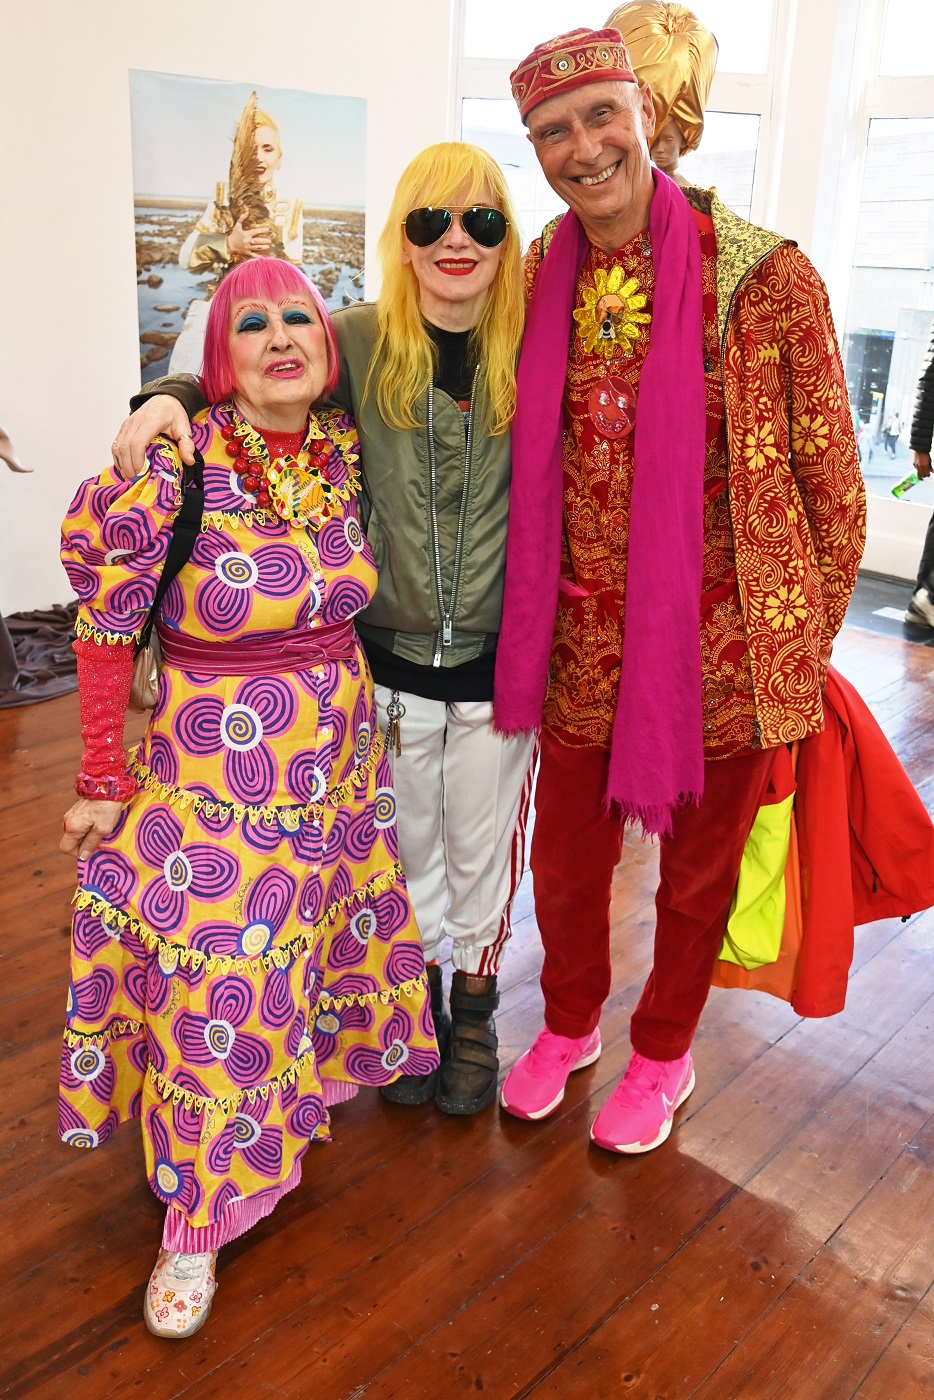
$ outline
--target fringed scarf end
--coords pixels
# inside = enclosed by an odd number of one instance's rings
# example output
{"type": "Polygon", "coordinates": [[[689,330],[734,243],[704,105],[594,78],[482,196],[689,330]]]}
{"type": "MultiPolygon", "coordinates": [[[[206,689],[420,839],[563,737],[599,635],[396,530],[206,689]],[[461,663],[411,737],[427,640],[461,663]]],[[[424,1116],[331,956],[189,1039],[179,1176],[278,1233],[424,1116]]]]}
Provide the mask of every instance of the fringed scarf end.
{"type": "Polygon", "coordinates": [[[625,827],[641,826],[642,842],[654,837],[662,838],[671,837],[673,830],[673,815],[677,808],[686,805],[699,806],[703,791],[697,791],[680,795],[676,801],[669,803],[639,803],[614,798],[608,792],[604,800],[604,808],[606,812],[616,811],[625,827]]]}

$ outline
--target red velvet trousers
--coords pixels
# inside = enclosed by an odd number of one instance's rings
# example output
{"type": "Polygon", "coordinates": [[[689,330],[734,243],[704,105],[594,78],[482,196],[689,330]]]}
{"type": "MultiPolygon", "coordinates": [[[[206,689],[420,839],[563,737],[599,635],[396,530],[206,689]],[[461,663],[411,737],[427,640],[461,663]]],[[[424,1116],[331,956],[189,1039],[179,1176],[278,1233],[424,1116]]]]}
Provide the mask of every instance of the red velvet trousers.
{"type": "MultiPolygon", "coordinates": [[[[729,913],[745,843],[768,784],[775,749],[750,751],[728,759],[705,762],[705,787],[700,805],[680,807],[674,814],[672,835],[661,839],[653,968],[631,1019],[631,1044],[644,1057],[659,1060],[677,1059],[689,1049],[704,1006],[729,913]]],[[[545,731],[542,738],[531,855],[536,915],[545,951],[542,979],[546,1024],[553,1033],[578,1038],[594,1030],[610,988],[610,895],[613,872],[622,852],[623,830],[619,818],[603,808],[609,754],[604,750],[565,747],[545,731]]]]}

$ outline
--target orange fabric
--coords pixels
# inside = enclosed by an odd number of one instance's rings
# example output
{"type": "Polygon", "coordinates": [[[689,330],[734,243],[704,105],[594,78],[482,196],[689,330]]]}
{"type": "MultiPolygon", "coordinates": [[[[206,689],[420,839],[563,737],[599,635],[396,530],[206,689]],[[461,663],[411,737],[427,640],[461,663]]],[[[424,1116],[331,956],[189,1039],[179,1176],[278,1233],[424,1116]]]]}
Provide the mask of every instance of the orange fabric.
{"type": "MultiPolygon", "coordinates": [[[[804,932],[799,846],[795,815],[793,810],[785,875],[785,915],[779,955],[775,962],[751,970],[724,959],[718,959],[711,985],[728,988],[762,991],[791,1002],[798,975],[798,967],[804,932]]],[[[797,764],[799,746],[795,745],[794,752],[786,746],[778,747],[768,789],[761,805],[777,804],[796,791],[795,769],[797,764]]]]}
{"type": "Polygon", "coordinates": [[[848,973],[852,960],[854,926],[880,919],[908,916],[934,905],[934,823],[875,719],[852,685],[830,666],[824,694],[825,729],[800,744],[795,815],[799,854],[803,926],[800,950],[786,944],[770,978],[719,962],[713,984],[768,991],[788,1001],[801,1016],[818,1017],[836,1014],[844,1008],[848,973]]]}
{"type": "Polygon", "coordinates": [[[820,999],[820,983],[843,962],[831,952],[835,942],[844,942],[845,928],[889,917],[906,917],[934,905],[934,824],[885,736],[855,688],[831,666],[825,689],[827,724],[824,734],[802,746],[798,772],[800,802],[799,829],[806,908],[805,937],[794,1006],[804,1014],[818,1014],[803,1007],[820,999]]]}

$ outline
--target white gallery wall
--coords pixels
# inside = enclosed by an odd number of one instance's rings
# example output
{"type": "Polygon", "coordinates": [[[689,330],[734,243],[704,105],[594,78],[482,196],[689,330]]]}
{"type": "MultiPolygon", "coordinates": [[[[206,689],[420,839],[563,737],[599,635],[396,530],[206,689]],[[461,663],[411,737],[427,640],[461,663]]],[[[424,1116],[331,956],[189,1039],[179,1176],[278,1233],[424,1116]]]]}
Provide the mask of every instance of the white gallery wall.
{"type": "Polygon", "coordinates": [[[59,524],[78,482],[108,464],[110,443],[140,379],[128,69],[139,69],[367,98],[367,274],[370,290],[375,286],[374,247],[398,174],[418,149],[449,135],[453,31],[450,0],[267,0],[260,6],[253,0],[162,0],[158,7],[129,0],[5,0],[0,7],[0,48],[4,69],[0,92],[0,329],[0,419],[33,476],[0,475],[0,613],[64,602],[72,596],[58,558],[59,524]]]}

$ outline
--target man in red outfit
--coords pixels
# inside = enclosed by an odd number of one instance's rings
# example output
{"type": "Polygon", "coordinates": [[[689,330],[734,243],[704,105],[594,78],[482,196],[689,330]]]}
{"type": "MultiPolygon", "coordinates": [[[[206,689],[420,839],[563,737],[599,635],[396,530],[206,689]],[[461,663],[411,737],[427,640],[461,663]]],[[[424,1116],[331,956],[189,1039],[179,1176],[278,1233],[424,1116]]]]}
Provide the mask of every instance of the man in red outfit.
{"type": "Polygon", "coordinates": [[[611,881],[628,820],[661,837],[654,967],[631,1020],[631,1065],[593,1124],[592,1139],[612,1152],[643,1153],[666,1140],[674,1112],[695,1087],[691,1046],[724,932],[746,839],[766,789],[777,747],[821,730],[821,684],[863,552],[865,505],[843,373],[822,281],[793,244],[737,218],[708,191],[681,191],[650,165],[649,144],[656,124],[651,91],[639,82],[618,31],[575,31],[539,46],[512,74],[513,92],[547,180],[571,210],[528,254],[529,316],[519,373],[504,617],[497,663],[495,718],[505,733],[541,726],[542,742],[532,854],[537,917],[544,944],[545,1029],[503,1082],[501,1105],[519,1118],[542,1119],[560,1104],[569,1074],[600,1055],[599,1016],[610,986],[609,911],[611,881]]]}

